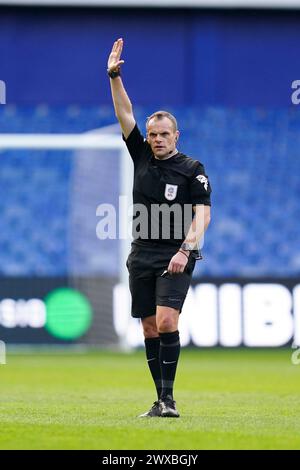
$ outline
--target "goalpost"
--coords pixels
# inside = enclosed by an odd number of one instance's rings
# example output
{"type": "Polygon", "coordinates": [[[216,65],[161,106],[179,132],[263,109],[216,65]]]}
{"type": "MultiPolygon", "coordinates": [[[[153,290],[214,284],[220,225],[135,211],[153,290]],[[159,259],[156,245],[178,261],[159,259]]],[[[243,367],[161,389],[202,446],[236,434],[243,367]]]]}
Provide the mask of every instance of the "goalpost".
{"type": "MultiPolygon", "coordinates": [[[[75,200],[72,217],[73,228],[70,241],[73,251],[69,261],[70,269],[70,276],[73,285],[93,297],[92,302],[94,308],[103,311],[110,312],[111,318],[113,299],[109,300],[105,291],[108,287],[105,283],[101,291],[94,276],[97,271],[97,261],[101,256],[105,258],[106,243],[97,239],[96,234],[97,219],[96,214],[97,205],[90,207],[96,201],[99,176],[104,165],[105,157],[110,158],[115,162],[107,173],[111,179],[105,182],[107,188],[113,187],[114,177],[118,174],[118,196],[126,196],[129,205],[132,199],[133,165],[124,142],[122,142],[121,136],[96,130],[82,134],[0,134],[0,151],[17,151],[21,150],[40,151],[72,151],[77,159],[77,169],[72,176],[73,194],[72,198],[75,200]],[[88,264],[84,276],[77,275],[76,271],[82,262],[87,244],[92,244],[95,254],[94,258],[90,258],[90,265],[95,272],[88,273],[88,264]],[[91,241],[91,230],[89,230],[89,238],[85,239],[86,224],[94,228],[94,240],[91,241]],[[75,252],[75,246],[81,252],[79,257],[75,252]],[[87,219],[91,214],[95,214],[92,221],[87,219]],[[82,216],[76,212],[79,206],[82,212],[82,216]],[[104,250],[99,254],[99,247],[104,245],[104,250]],[[112,172],[113,167],[116,171],[112,172]]],[[[114,345],[127,346],[124,338],[118,338],[115,331],[110,331],[114,320],[106,318],[107,314],[101,314],[94,327],[95,331],[83,336],[84,343],[101,346],[103,341],[105,346],[114,345]]],[[[128,273],[126,267],[126,260],[130,250],[131,238],[128,236],[117,241],[119,251],[118,262],[117,283],[128,289],[128,273]]],[[[116,211],[120,226],[127,227],[127,232],[130,233],[128,213],[127,208],[121,205],[116,211]]],[[[124,308],[124,315],[129,314],[130,305],[126,304],[124,308]]],[[[108,275],[101,267],[99,275],[104,277],[108,275]]],[[[105,203],[108,201],[98,199],[98,204],[105,203]]]]}

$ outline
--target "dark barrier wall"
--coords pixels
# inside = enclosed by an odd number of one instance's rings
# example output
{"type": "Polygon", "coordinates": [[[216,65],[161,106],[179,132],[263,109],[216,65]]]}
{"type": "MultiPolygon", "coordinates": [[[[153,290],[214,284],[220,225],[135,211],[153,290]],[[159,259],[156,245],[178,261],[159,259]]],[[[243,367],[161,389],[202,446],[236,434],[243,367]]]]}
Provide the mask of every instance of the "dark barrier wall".
{"type": "Polygon", "coordinates": [[[126,40],[124,75],[129,93],[136,105],[167,105],[278,106],[291,105],[291,82],[300,78],[299,46],[300,42],[300,12],[177,10],[41,9],[0,9],[0,52],[1,62],[0,79],[7,83],[7,102],[19,105],[40,103],[57,104],[77,103],[82,104],[111,104],[108,82],[105,71],[108,52],[114,39],[121,36],[126,40]]]}
{"type": "MultiPolygon", "coordinates": [[[[60,278],[7,278],[1,280],[0,291],[0,339],[8,344],[26,343],[31,344],[83,344],[109,346],[125,343],[133,347],[145,345],[139,320],[129,318],[129,291],[127,286],[116,284],[116,280],[111,278],[78,278],[73,280],[60,278]]],[[[198,347],[211,347],[215,346],[236,347],[242,346],[253,347],[275,347],[300,343],[300,279],[283,279],[261,278],[257,279],[215,278],[203,278],[200,283],[194,280],[186,300],[180,320],[181,343],[185,346],[192,344],[198,347]]]]}
{"type": "Polygon", "coordinates": [[[24,277],[22,278],[1,278],[0,289],[0,340],[8,344],[12,343],[41,344],[73,344],[78,343],[106,346],[118,344],[118,338],[113,326],[112,312],[113,308],[113,300],[112,291],[117,279],[107,277],[89,278],[74,278],[52,277],[34,278],[24,277]]]}

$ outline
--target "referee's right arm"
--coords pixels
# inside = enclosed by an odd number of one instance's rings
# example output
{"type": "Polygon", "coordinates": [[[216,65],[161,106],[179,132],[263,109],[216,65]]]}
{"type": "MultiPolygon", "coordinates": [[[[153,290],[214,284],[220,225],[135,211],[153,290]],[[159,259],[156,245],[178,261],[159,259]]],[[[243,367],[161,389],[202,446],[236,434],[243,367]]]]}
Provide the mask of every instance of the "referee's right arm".
{"type": "Polygon", "coordinates": [[[127,139],[136,124],[134,116],[131,102],[124,87],[120,74],[120,67],[125,61],[120,59],[123,47],[123,39],[119,38],[114,44],[108,60],[107,69],[108,74],[110,77],[110,83],[113,102],[116,116],[120,124],[125,139],[127,139]]]}

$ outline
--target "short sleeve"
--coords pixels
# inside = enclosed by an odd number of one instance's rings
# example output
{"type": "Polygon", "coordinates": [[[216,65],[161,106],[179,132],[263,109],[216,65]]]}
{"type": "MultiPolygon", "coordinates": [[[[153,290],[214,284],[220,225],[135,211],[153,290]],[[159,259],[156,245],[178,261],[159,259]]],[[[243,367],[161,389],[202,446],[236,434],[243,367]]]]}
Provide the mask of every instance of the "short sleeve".
{"type": "Polygon", "coordinates": [[[130,134],[126,139],[122,133],[122,137],[125,142],[132,159],[135,164],[144,155],[148,148],[148,144],[145,140],[138,127],[137,123],[130,134]]]}
{"type": "Polygon", "coordinates": [[[212,191],[208,177],[205,173],[204,165],[197,161],[196,168],[190,181],[190,185],[191,201],[193,205],[200,204],[211,206],[211,200],[210,196],[212,191]]]}

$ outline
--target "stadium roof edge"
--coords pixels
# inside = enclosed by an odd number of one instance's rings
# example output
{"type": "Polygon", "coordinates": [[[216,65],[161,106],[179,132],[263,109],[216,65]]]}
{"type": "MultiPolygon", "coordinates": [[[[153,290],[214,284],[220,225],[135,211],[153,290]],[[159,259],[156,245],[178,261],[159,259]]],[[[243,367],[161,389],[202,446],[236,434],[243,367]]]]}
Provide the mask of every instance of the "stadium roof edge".
{"type": "Polygon", "coordinates": [[[201,7],[210,8],[260,8],[264,9],[268,8],[273,9],[295,9],[300,8],[300,0],[214,0],[143,0],[141,3],[141,0],[0,0],[0,5],[7,6],[31,6],[80,7],[143,7],[151,7],[164,8],[168,7],[177,8],[197,8],[201,7]]]}

